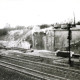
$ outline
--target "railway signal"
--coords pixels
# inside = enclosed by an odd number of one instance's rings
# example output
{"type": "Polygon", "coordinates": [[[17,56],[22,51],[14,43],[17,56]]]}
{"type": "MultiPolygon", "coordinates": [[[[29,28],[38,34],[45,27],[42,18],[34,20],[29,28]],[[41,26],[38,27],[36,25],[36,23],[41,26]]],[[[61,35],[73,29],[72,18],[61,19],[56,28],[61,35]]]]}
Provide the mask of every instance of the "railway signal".
{"type": "Polygon", "coordinates": [[[68,46],[69,54],[69,63],[71,67],[72,65],[72,63],[70,53],[70,42],[72,38],[72,33],[70,27],[71,29],[71,24],[68,24],[68,37],[67,38],[68,40],[68,44],[69,48],[68,46]]]}

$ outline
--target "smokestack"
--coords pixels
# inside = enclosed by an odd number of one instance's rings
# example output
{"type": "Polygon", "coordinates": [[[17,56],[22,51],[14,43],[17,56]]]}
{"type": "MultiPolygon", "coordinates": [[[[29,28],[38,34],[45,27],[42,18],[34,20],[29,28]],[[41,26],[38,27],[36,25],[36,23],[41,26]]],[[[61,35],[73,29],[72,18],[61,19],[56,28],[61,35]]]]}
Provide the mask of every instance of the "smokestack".
{"type": "Polygon", "coordinates": [[[75,13],[73,11],[74,21],[74,28],[76,26],[75,23],[75,13]]]}

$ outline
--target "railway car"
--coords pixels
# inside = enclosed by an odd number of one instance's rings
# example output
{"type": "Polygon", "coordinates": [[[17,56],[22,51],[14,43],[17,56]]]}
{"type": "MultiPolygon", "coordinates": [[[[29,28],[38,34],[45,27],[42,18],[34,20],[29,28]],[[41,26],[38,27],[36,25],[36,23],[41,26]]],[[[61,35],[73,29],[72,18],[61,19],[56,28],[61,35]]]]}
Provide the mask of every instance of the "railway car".
{"type": "Polygon", "coordinates": [[[75,52],[70,51],[70,53],[70,55],[69,52],[69,51],[63,51],[57,50],[59,51],[56,51],[55,55],[59,57],[65,57],[65,58],[69,57],[69,55],[71,56],[72,57],[74,53],[75,52]]]}

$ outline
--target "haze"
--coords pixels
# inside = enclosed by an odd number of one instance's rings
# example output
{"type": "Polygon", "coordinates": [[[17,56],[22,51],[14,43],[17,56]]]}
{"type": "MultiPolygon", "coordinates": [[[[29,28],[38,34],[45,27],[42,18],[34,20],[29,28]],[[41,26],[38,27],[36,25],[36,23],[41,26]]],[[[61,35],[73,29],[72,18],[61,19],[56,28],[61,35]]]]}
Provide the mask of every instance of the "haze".
{"type": "Polygon", "coordinates": [[[76,22],[80,20],[80,1],[78,0],[0,0],[0,28],[1,28],[5,27],[6,23],[10,24],[12,28],[13,27],[19,25],[27,26],[30,25],[48,24],[52,24],[58,22],[66,22],[72,20],[73,20],[73,12],[75,13],[76,21],[76,22]]]}

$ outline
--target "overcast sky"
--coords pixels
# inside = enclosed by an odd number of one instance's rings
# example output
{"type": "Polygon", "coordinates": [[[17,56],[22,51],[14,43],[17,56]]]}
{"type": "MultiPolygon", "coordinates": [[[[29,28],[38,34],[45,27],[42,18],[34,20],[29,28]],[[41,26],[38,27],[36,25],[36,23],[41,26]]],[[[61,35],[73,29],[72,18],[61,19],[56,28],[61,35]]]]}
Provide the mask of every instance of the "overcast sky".
{"type": "Polygon", "coordinates": [[[52,24],[57,22],[61,22],[68,21],[72,19],[73,19],[73,12],[75,13],[76,21],[79,21],[80,19],[80,0],[0,0],[0,28],[4,27],[7,24],[5,23],[9,23],[12,27],[18,25],[28,26],[29,25],[47,24],[52,24]]]}

